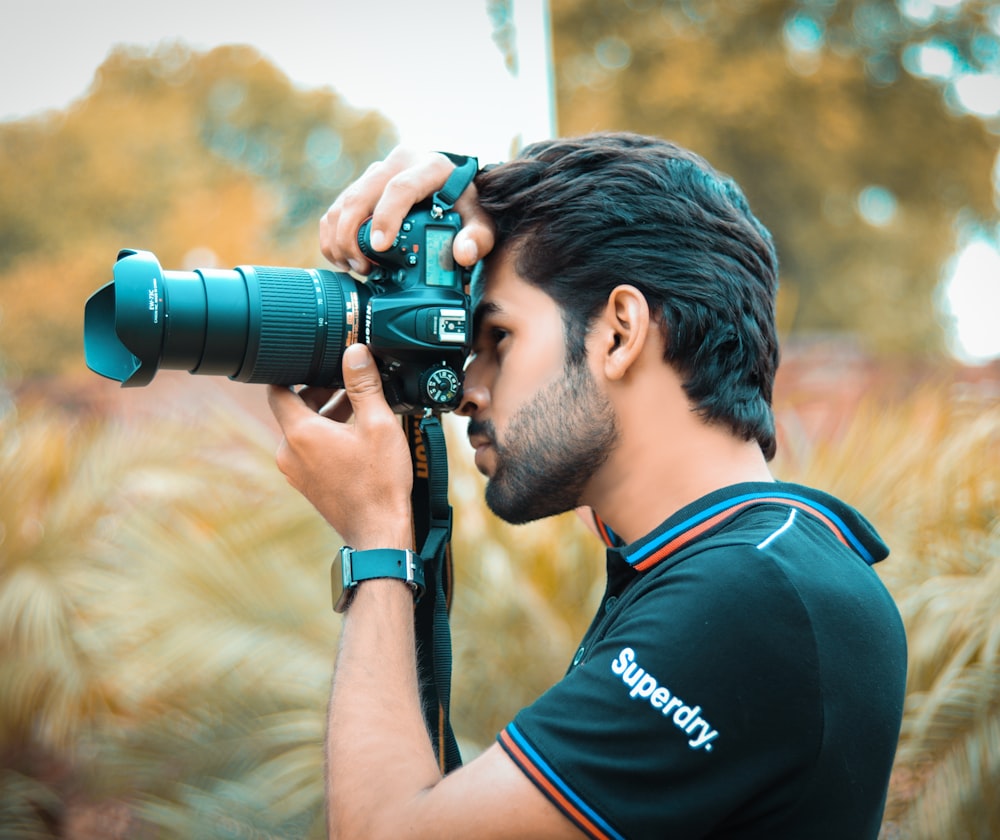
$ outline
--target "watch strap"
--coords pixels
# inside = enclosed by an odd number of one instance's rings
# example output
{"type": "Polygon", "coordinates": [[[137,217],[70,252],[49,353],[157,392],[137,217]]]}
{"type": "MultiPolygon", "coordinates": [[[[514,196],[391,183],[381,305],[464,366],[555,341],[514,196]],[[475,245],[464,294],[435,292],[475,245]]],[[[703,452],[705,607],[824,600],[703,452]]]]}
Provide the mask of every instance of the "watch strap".
{"type": "Polygon", "coordinates": [[[423,593],[425,583],[424,566],[422,558],[410,549],[376,549],[359,551],[345,545],[341,550],[339,563],[343,580],[332,580],[335,593],[335,610],[339,612],[345,611],[358,584],[368,580],[383,578],[396,579],[406,582],[412,587],[416,598],[423,593]]]}

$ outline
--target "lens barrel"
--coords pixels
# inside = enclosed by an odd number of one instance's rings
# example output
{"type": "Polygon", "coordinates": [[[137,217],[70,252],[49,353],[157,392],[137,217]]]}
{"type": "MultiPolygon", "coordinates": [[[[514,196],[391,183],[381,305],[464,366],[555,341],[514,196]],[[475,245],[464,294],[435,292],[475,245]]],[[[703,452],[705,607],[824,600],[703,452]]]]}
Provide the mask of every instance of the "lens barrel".
{"type": "Polygon", "coordinates": [[[342,384],[341,360],[345,346],[356,341],[360,322],[359,307],[369,296],[366,289],[347,275],[324,270],[257,266],[241,266],[237,270],[244,278],[251,302],[247,350],[240,369],[231,377],[242,382],[338,386],[342,384]]]}
{"type": "Polygon", "coordinates": [[[148,385],[159,368],[185,370],[195,374],[225,375],[241,382],[341,386],[341,360],[344,348],[358,339],[360,316],[371,292],[348,275],[325,270],[246,265],[229,270],[164,271],[151,252],[122,250],[114,267],[114,280],[95,292],[86,304],[84,330],[85,355],[89,368],[128,387],[148,385]]]}

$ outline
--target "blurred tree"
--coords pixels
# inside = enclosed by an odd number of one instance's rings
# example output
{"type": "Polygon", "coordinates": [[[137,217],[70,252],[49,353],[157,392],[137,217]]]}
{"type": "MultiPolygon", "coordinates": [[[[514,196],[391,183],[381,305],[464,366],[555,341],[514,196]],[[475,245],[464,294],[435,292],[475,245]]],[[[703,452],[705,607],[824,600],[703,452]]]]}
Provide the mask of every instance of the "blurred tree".
{"type": "Polygon", "coordinates": [[[67,112],[0,127],[0,297],[0,358],[25,375],[56,371],[80,360],[80,326],[85,296],[110,278],[110,269],[119,247],[153,249],[166,268],[184,268],[188,257],[228,265],[289,260],[316,265],[320,257],[314,243],[316,219],[334,195],[396,142],[390,124],[376,113],[353,111],[330,90],[301,91],[250,47],[223,47],[204,54],[174,44],[150,52],[124,47],[113,52],[98,71],[88,95],[67,112]],[[37,337],[42,331],[46,336],[43,354],[37,337]]]}
{"type": "Polygon", "coordinates": [[[782,261],[781,323],[786,333],[855,332],[871,350],[927,353],[944,347],[933,301],[943,265],[957,246],[956,220],[994,222],[998,212],[990,176],[999,143],[984,121],[959,111],[954,89],[920,77],[922,49],[942,48],[970,70],[998,67],[1000,3],[939,4],[885,0],[744,0],[740,2],[627,0],[551,0],[560,126],[565,135],[601,129],[625,129],[664,135],[694,149],[741,183],[758,215],[774,232],[782,261]]]}

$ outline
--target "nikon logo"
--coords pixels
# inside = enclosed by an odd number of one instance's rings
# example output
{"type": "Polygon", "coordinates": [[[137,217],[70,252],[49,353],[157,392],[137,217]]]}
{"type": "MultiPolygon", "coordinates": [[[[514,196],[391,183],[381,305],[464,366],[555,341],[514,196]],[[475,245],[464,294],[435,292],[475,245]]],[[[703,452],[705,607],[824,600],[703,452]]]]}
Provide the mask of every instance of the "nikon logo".
{"type": "Polygon", "coordinates": [[[712,742],[717,738],[719,733],[700,715],[701,707],[688,705],[664,686],[654,677],[637,664],[635,652],[631,647],[624,647],[611,665],[611,672],[620,677],[625,686],[630,688],[629,697],[633,699],[645,700],[654,711],[671,720],[675,726],[689,736],[688,745],[692,750],[704,749],[707,753],[713,750],[712,742]]]}
{"type": "Polygon", "coordinates": [[[429,479],[429,467],[426,448],[423,435],[419,425],[415,420],[411,420],[412,425],[413,449],[414,477],[417,479],[429,479]]]}

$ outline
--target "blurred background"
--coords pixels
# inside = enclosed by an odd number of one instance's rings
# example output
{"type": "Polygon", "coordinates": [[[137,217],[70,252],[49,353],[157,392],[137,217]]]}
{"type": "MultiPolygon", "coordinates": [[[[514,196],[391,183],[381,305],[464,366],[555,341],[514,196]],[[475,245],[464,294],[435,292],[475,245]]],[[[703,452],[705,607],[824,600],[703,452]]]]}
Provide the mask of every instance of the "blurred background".
{"type": "MultiPolygon", "coordinates": [[[[167,269],[255,264],[321,266],[316,221],[340,190],[398,142],[503,160],[530,140],[608,128],[654,133],[687,145],[736,178],[776,238],[783,267],[778,312],[785,350],[774,399],[780,431],[776,475],[839,494],[867,514],[894,550],[878,570],[901,606],[911,645],[906,715],[882,833],[887,839],[1000,837],[1000,255],[1000,3],[983,0],[402,0],[289,0],[273,8],[231,3],[7,0],[0,30],[0,838],[323,838],[322,741],[327,693],[338,629],[324,581],[339,540],[286,484],[272,463],[277,436],[260,387],[163,371],[149,388],[123,390],[85,370],[81,317],[86,296],[108,280],[119,248],[151,249],[167,269]]],[[[488,513],[456,419],[447,417],[456,530],[454,723],[467,757],[489,744],[507,721],[563,673],[603,589],[603,549],[571,515],[513,530],[488,513]]]]}

